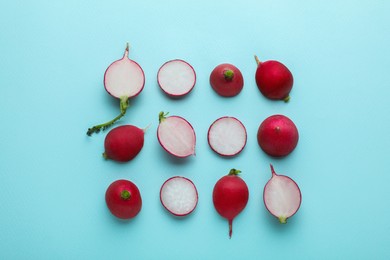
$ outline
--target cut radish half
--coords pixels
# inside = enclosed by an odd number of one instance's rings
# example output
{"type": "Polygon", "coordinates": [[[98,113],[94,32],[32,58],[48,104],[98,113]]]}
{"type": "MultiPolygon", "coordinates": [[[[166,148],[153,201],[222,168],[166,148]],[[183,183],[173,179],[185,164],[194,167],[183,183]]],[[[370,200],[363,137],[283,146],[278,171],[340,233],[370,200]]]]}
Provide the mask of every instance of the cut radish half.
{"type": "Polygon", "coordinates": [[[94,126],[88,129],[87,134],[88,136],[106,129],[112,125],[118,120],[125,115],[126,112],[129,105],[129,99],[136,96],[143,90],[145,82],[145,78],[144,73],[142,69],[139,64],[132,60],[128,58],[129,50],[129,45],[128,42],[126,48],[122,58],[112,63],[106,70],[104,76],[104,86],[107,92],[112,96],[120,100],[120,114],[112,120],[102,124],[94,126]]]}
{"type": "Polygon", "coordinates": [[[196,187],[192,181],[184,177],[179,176],[175,176],[165,181],[161,188],[160,193],[160,200],[165,209],[166,209],[172,214],[176,216],[185,216],[189,214],[196,208],[198,201],[198,195],[196,187]]]}
{"type": "Polygon", "coordinates": [[[192,90],[195,85],[196,81],[196,74],[194,68],[190,64],[183,60],[175,59],[176,60],[171,60],[163,64],[160,68],[157,75],[157,80],[160,87],[167,95],[174,97],[179,97],[183,96],[187,94],[192,90]]]}
{"type": "Polygon", "coordinates": [[[240,122],[237,118],[225,116],[227,117],[222,117],[213,122],[208,131],[208,142],[212,150],[216,152],[217,154],[228,157],[237,155],[243,150],[246,144],[247,138],[247,133],[245,128],[241,121],[240,122]]]}
{"type": "Polygon", "coordinates": [[[196,138],[195,133],[193,128],[189,122],[183,118],[178,116],[171,116],[167,117],[167,113],[160,112],[159,117],[159,125],[157,130],[157,134],[158,140],[162,147],[169,153],[175,156],[180,158],[187,157],[191,155],[195,155],[195,150],[196,138]]]}
{"type": "Polygon", "coordinates": [[[272,176],[265,186],[263,194],[263,199],[266,207],[269,212],[273,215],[279,219],[280,223],[284,224],[287,223],[287,219],[295,214],[298,210],[300,206],[302,197],[300,190],[298,186],[295,181],[288,177],[283,175],[279,175],[275,173],[273,166],[271,165],[272,176]]]}

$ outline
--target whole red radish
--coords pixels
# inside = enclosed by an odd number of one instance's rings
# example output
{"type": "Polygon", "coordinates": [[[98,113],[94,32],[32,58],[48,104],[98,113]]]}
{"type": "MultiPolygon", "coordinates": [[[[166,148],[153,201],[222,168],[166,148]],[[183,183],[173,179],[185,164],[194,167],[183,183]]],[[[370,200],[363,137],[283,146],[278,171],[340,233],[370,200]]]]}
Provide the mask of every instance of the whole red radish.
{"type": "Polygon", "coordinates": [[[158,72],[157,76],[157,80],[160,87],[168,96],[173,97],[180,97],[184,96],[190,92],[194,88],[196,81],[196,74],[194,68],[187,62],[183,60],[179,59],[175,59],[166,62],[161,66],[158,72]]]}
{"type": "Polygon", "coordinates": [[[215,92],[222,96],[227,97],[231,97],[235,96],[239,94],[243,88],[244,82],[242,74],[240,70],[235,66],[231,64],[226,63],[216,66],[210,75],[210,83],[215,92]]]}
{"type": "Polygon", "coordinates": [[[268,181],[264,188],[263,195],[264,204],[269,212],[277,218],[283,224],[287,223],[287,219],[295,214],[298,210],[301,204],[302,196],[299,188],[295,181],[288,177],[283,175],[276,174],[272,165],[270,165],[272,174],[272,178],[268,181]]]}
{"type": "Polygon", "coordinates": [[[262,150],[269,155],[275,157],[281,157],[285,156],[289,154],[294,150],[297,145],[299,137],[298,129],[292,120],[287,117],[283,115],[274,115],[265,119],[260,125],[258,129],[257,136],[258,143],[262,150]]]}
{"type": "Polygon", "coordinates": [[[131,161],[133,158],[137,156],[143,147],[144,143],[144,130],[132,125],[124,125],[115,128],[111,130],[107,135],[104,143],[105,151],[103,155],[106,159],[110,159],[121,162],[131,161]]]}
{"type": "Polygon", "coordinates": [[[231,239],[232,233],[232,227],[233,219],[246,207],[248,200],[249,196],[249,192],[248,188],[246,184],[238,175],[241,171],[235,169],[231,169],[228,175],[225,176],[218,180],[214,187],[213,194],[213,201],[215,208],[220,215],[228,220],[229,224],[229,236],[231,239]]]}
{"type": "Polygon", "coordinates": [[[122,219],[127,219],[134,218],[140,211],[142,207],[142,199],[138,188],[133,182],[126,180],[117,180],[110,184],[106,191],[105,198],[107,206],[111,213],[115,216],[122,219]]]}
{"type": "Polygon", "coordinates": [[[285,65],[278,61],[272,60],[267,61],[263,62],[259,61],[258,57],[254,56],[258,65],[255,76],[256,83],[261,93],[266,97],[270,99],[277,100],[283,100],[286,102],[288,102],[290,98],[289,94],[293,86],[293,77],[290,71],[285,65]]]}
{"type": "Polygon", "coordinates": [[[145,78],[144,73],[142,69],[138,63],[128,58],[129,50],[129,44],[127,44],[124,54],[122,58],[112,63],[106,70],[104,76],[104,86],[107,92],[112,96],[120,100],[120,114],[112,120],[102,124],[96,125],[88,129],[87,134],[90,137],[93,133],[97,133],[108,128],[125,115],[126,112],[129,105],[129,99],[136,96],[143,90],[145,82],[145,78]]]}
{"type": "Polygon", "coordinates": [[[191,155],[195,155],[196,136],[194,130],[192,126],[187,120],[182,117],[178,116],[171,116],[167,117],[168,113],[160,112],[159,115],[159,125],[157,131],[157,137],[160,144],[168,153],[174,156],[181,158],[187,157],[191,155]]]}

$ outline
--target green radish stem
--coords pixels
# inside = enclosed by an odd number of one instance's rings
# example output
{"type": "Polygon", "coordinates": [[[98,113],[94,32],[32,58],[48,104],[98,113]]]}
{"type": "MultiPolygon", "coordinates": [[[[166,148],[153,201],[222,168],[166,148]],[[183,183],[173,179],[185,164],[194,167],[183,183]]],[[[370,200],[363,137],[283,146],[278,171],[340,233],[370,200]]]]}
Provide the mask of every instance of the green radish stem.
{"type": "Polygon", "coordinates": [[[159,123],[160,123],[165,120],[167,116],[169,113],[170,112],[166,112],[166,113],[162,111],[159,113],[159,123]]]}
{"type": "Polygon", "coordinates": [[[131,195],[131,194],[128,190],[124,190],[120,193],[122,194],[120,195],[123,200],[127,200],[130,199],[131,195]]]}
{"type": "Polygon", "coordinates": [[[231,70],[226,70],[222,73],[224,74],[224,78],[228,81],[231,81],[232,80],[234,76],[234,72],[231,70]]]}
{"type": "Polygon", "coordinates": [[[111,120],[105,123],[93,126],[93,127],[88,129],[87,134],[89,136],[90,136],[94,133],[98,133],[102,130],[103,131],[110,127],[111,126],[117,121],[125,115],[128,107],[129,105],[129,98],[126,96],[124,96],[120,98],[120,113],[118,116],[111,120]]]}
{"type": "Polygon", "coordinates": [[[236,176],[241,173],[241,171],[233,168],[234,169],[231,169],[228,175],[235,175],[236,176]]]}

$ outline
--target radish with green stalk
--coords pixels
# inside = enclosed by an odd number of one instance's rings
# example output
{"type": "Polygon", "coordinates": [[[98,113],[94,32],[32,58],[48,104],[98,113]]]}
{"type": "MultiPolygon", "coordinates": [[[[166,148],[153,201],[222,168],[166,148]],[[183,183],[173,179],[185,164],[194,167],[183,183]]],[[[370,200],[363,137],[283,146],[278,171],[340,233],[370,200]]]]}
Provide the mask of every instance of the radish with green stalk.
{"type": "Polygon", "coordinates": [[[272,164],[269,166],[271,167],[272,177],[267,183],[264,188],[263,194],[263,198],[266,209],[279,220],[279,222],[283,224],[287,223],[287,219],[294,215],[300,207],[302,198],[300,190],[296,182],[289,177],[282,175],[276,174],[272,164]]]}
{"type": "Polygon", "coordinates": [[[136,96],[143,90],[145,82],[145,76],[143,71],[139,64],[128,57],[129,53],[129,44],[127,44],[124,54],[122,58],[112,63],[106,70],[104,76],[104,86],[107,92],[112,96],[120,100],[120,114],[113,119],[107,122],[102,124],[96,125],[88,129],[87,134],[89,137],[94,133],[98,133],[102,130],[106,129],[112,125],[117,121],[124,116],[126,112],[129,105],[129,99],[136,96]]]}
{"type": "Polygon", "coordinates": [[[229,236],[231,239],[232,233],[232,227],[233,219],[246,207],[249,197],[249,191],[247,186],[245,182],[237,175],[242,172],[235,169],[231,169],[228,175],[225,176],[218,180],[214,187],[213,192],[213,202],[216,210],[220,215],[228,220],[229,226],[229,236]]]}

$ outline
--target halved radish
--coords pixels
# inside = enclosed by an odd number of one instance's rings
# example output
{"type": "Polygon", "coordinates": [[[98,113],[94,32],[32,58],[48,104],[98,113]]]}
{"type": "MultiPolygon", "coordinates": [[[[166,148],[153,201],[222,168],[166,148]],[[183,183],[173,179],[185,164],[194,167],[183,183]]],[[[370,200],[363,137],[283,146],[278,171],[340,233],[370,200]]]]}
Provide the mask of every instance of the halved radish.
{"type": "Polygon", "coordinates": [[[158,140],[161,146],[169,153],[175,156],[180,158],[187,157],[191,155],[195,155],[195,149],[196,139],[195,132],[193,128],[189,122],[183,118],[179,116],[171,116],[167,117],[168,113],[160,112],[159,115],[159,125],[157,130],[157,134],[158,140]]]}
{"type": "Polygon", "coordinates": [[[265,186],[263,193],[263,199],[266,207],[269,212],[277,218],[283,224],[287,223],[287,219],[295,214],[298,210],[300,206],[302,198],[300,190],[298,186],[295,181],[288,177],[283,175],[279,175],[275,173],[272,163],[270,166],[271,168],[272,176],[265,186]]]}
{"type": "Polygon", "coordinates": [[[104,76],[104,86],[107,92],[112,96],[120,100],[120,114],[112,120],[102,124],[94,126],[88,129],[87,134],[88,136],[106,129],[112,125],[118,120],[125,115],[127,109],[129,105],[129,99],[136,96],[143,90],[145,82],[145,78],[144,73],[142,69],[139,64],[132,60],[128,58],[129,50],[129,45],[127,42],[126,48],[124,54],[122,58],[112,63],[106,70],[104,76]]]}
{"type": "Polygon", "coordinates": [[[179,97],[183,96],[187,94],[192,90],[195,85],[196,81],[196,74],[194,68],[190,64],[183,60],[179,59],[175,59],[167,62],[162,65],[159,70],[157,76],[157,80],[160,87],[166,94],[172,97],[179,97]]]}
{"type": "Polygon", "coordinates": [[[190,180],[184,177],[178,176],[170,178],[164,182],[160,190],[160,200],[165,209],[166,209],[172,214],[176,216],[185,216],[191,213],[196,208],[198,201],[198,193],[194,183],[190,180]]]}
{"type": "Polygon", "coordinates": [[[220,155],[229,157],[236,155],[241,152],[244,148],[246,144],[247,138],[247,133],[245,128],[241,121],[234,117],[225,116],[220,118],[213,122],[208,131],[208,142],[212,150],[220,155]]]}

